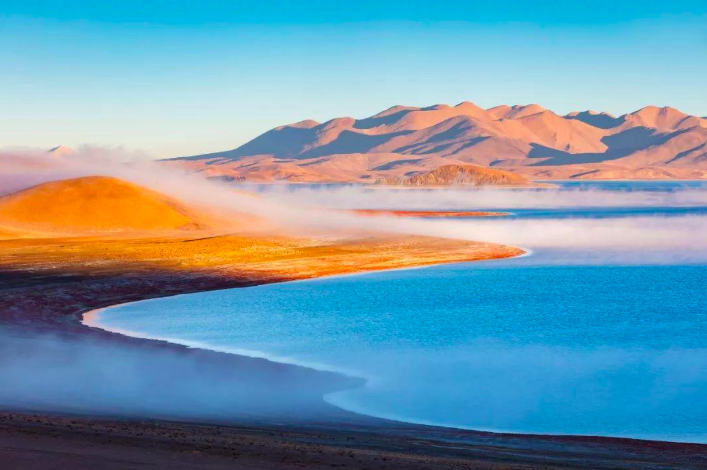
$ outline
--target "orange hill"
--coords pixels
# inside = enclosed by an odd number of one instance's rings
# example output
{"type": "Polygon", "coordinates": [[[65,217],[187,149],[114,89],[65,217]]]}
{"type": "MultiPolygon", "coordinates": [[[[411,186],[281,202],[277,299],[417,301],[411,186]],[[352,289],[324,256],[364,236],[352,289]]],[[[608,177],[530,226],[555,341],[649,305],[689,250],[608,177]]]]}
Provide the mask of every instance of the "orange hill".
{"type": "Polygon", "coordinates": [[[95,176],[64,180],[41,184],[0,198],[0,226],[9,231],[20,230],[35,232],[92,233],[162,230],[178,230],[206,228],[194,211],[182,203],[156,192],[112,177],[95,176]]]}

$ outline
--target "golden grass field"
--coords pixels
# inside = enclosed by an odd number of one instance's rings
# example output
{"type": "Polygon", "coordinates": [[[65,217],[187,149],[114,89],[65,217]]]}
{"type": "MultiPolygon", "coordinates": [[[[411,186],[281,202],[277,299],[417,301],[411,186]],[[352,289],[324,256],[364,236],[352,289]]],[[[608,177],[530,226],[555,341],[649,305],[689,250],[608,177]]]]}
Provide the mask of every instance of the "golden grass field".
{"type": "Polygon", "coordinates": [[[77,320],[82,313],[95,308],[128,301],[187,292],[349,273],[508,257],[523,253],[520,249],[495,244],[357,231],[295,236],[270,226],[259,217],[234,211],[225,212],[207,207],[194,206],[131,183],[111,177],[84,177],[41,184],[0,198],[0,289],[4,290],[0,304],[0,319],[30,327],[45,325],[77,326],[78,322],[63,322],[66,318],[77,320]]]}
{"type": "Polygon", "coordinates": [[[276,279],[302,279],[328,275],[429,265],[433,264],[509,257],[521,254],[522,250],[512,247],[494,244],[449,240],[427,237],[373,234],[347,238],[294,237],[257,234],[211,234],[207,232],[199,232],[184,236],[155,236],[135,238],[118,236],[0,240],[0,270],[5,273],[30,273],[39,280],[47,276],[110,276],[148,274],[160,274],[180,277],[201,276],[206,275],[226,279],[257,281],[270,281],[276,279]]]}

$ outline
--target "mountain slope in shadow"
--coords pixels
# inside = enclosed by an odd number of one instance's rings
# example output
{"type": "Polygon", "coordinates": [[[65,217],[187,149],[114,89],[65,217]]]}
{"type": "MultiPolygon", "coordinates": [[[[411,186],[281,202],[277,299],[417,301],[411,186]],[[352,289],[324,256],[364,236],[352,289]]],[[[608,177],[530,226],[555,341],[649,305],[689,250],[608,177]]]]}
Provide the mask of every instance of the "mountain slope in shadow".
{"type": "Polygon", "coordinates": [[[505,105],[484,109],[468,101],[454,106],[441,104],[427,107],[395,106],[367,118],[336,118],[324,123],[308,120],[275,128],[241,146],[229,151],[170,159],[165,163],[181,166],[213,176],[227,176],[251,181],[350,182],[399,181],[415,173],[428,172],[445,165],[469,164],[497,168],[534,178],[568,178],[605,173],[609,170],[629,178],[634,174],[660,174],[678,178],[701,178],[707,176],[707,166],[702,149],[707,142],[707,120],[669,107],[648,106],[634,112],[615,117],[605,112],[581,111],[561,116],[536,104],[511,106],[505,105]],[[658,172],[639,171],[648,167],[665,169],[658,172]]]}

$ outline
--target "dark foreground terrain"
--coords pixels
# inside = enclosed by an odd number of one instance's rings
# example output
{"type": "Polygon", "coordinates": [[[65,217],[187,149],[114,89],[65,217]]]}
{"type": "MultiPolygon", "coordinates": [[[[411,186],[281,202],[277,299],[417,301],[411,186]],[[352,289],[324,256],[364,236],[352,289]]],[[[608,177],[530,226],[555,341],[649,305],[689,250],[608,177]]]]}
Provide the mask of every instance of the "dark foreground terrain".
{"type": "Polygon", "coordinates": [[[208,425],[160,421],[118,420],[12,413],[2,413],[0,417],[0,467],[4,469],[54,469],[58,470],[171,468],[178,469],[325,469],[337,468],[360,469],[538,469],[585,468],[620,469],[707,469],[707,446],[598,438],[506,435],[392,424],[367,425],[346,423],[294,425],[208,425]]]}

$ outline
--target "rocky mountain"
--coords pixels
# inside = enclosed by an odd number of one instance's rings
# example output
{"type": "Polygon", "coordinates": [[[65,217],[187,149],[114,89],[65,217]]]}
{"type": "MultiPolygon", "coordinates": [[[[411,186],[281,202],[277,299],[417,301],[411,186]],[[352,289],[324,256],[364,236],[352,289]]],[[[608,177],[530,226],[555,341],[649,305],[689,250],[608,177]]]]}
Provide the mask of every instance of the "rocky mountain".
{"type": "MultiPolygon", "coordinates": [[[[437,105],[424,108],[396,106],[364,119],[338,118],[322,123],[308,120],[275,128],[233,150],[166,160],[166,164],[183,166],[213,177],[228,177],[256,181],[286,180],[293,182],[364,182],[417,180],[441,167],[473,165],[507,171],[533,179],[576,178],[707,178],[707,120],[669,107],[648,106],[632,113],[616,117],[604,112],[582,111],[561,116],[536,104],[494,107],[486,110],[468,101],[455,106],[437,105]]],[[[460,178],[450,178],[458,183],[460,178]]]]}

